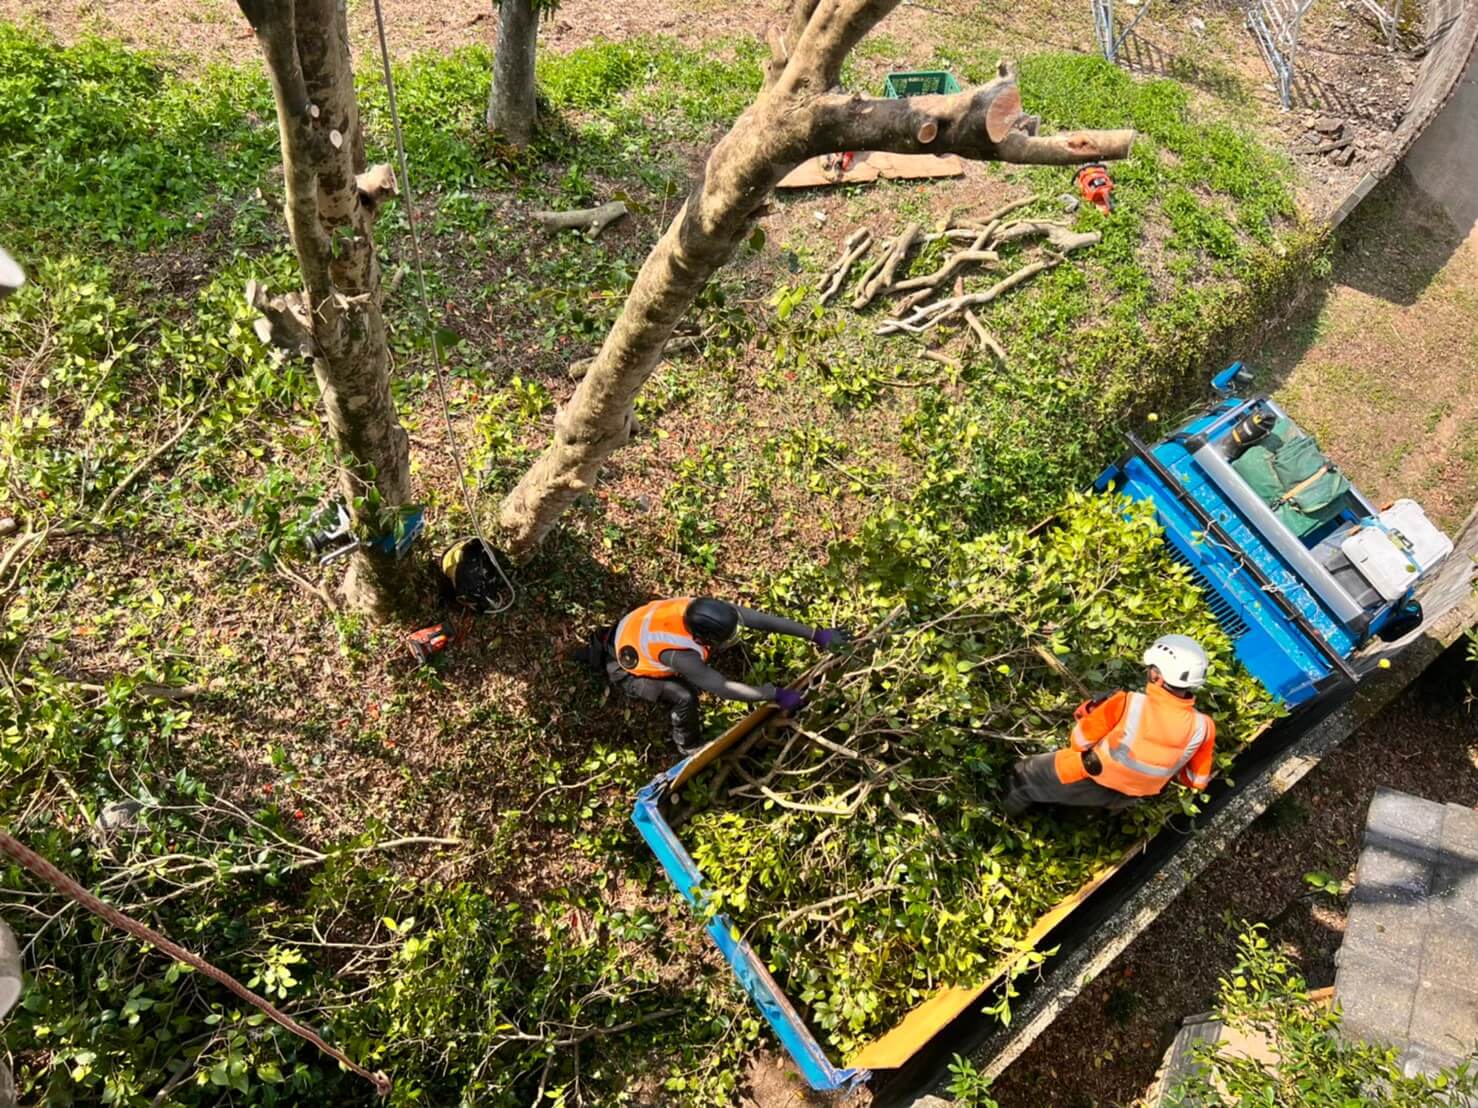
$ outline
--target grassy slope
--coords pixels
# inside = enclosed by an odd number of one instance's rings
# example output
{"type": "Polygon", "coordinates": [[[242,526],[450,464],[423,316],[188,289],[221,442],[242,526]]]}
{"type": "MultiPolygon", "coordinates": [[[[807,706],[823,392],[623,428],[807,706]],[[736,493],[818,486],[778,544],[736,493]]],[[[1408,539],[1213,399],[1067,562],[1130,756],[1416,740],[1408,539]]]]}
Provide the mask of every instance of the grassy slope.
{"type": "MultiPolygon", "coordinates": [[[[1123,418],[1166,403],[1192,383],[1208,338],[1255,313],[1307,246],[1291,219],[1283,168],[1227,125],[1194,121],[1176,84],[1139,84],[1091,59],[1038,55],[1023,64],[1027,103],[1055,125],[1136,125],[1148,136],[1122,168],[1115,219],[1084,212],[1078,224],[1105,230],[1103,246],[1001,306],[990,320],[1011,354],[1005,373],[951,339],[964,368],[947,373],[852,315],[773,314],[770,300],[798,303],[856,219],[888,233],[906,217],[940,217],[954,193],[908,184],[783,201],[764,242],[703,298],[695,347],[659,372],[640,403],[645,433],[523,576],[519,604],[431,671],[407,672],[392,630],[326,612],[280,570],[302,562],[301,528],[329,482],[309,373],[261,352],[238,292],[248,275],[291,284],[266,86],[251,68],[183,83],[144,59],[94,41],[61,51],[9,30],[0,32],[0,147],[14,167],[0,187],[0,224],[35,275],[34,289],[3,308],[7,508],[32,529],[89,519],[122,476],[196,410],[194,426],[107,517],[80,533],[53,532],[16,561],[0,624],[0,655],[13,682],[0,707],[6,805],[29,840],[247,978],[258,977],[399,1080],[398,1102],[525,1104],[541,1086],[604,1103],[667,1082],[668,1096],[725,1101],[761,1031],[625,823],[631,788],[669,760],[647,717],[558,666],[553,646],[647,595],[701,586],[827,618],[813,597],[786,596],[787,568],[812,564],[867,517],[898,510],[941,530],[1032,520],[1110,455],[1123,418]],[[160,804],[100,853],[96,810],[126,794],[160,804]],[[214,695],[193,705],[146,701],[129,691],[137,680],[214,682],[214,695]],[[449,849],[343,852],[407,834],[460,839],[449,849]],[[164,853],[185,856],[171,875],[141,863],[164,853]]],[[[490,504],[544,438],[568,361],[592,349],[704,142],[745,103],[757,80],[754,48],[740,44],[703,58],[659,42],[637,42],[544,59],[542,77],[559,122],[535,158],[510,164],[478,136],[487,52],[417,60],[401,74],[411,160],[431,200],[434,299],[464,338],[453,359],[453,412],[490,504]],[[578,204],[621,188],[642,210],[597,243],[544,237],[523,220],[526,206],[578,204]]],[[[225,1084],[260,1102],[347,1099],[365,1094],[289,1039],[263,1034],[212,990],[179,987],[129,943],[82,944],[89,926],[65,915],[41,936],[45,959],[18,1027],[28,1084],[141,1103],[177,1074],[179,1098],[208,1103],[225,1084]]],[[[396,381],[435,546],[464,531],[406,280],[388,306],[400,370],[396,381]]],[[[963,194],[982,206],[1036,191],[1049,213],[1066,174],[993,169],[970,177],[963,194]]],[[[962,41],[937,47],[966,79],[985,75],[995,58],[962,41]]],[[[406,263],[400,208],[381,219],[388,271],[406,263]]],[[[372,145],[386,141],[380,91],[364,87],[372,145]]],[[[6,901],[54,912],[12,871],[6,901]]],[[[871,84],[885,64],[864,51],[852,79],[871,84]]]]}
{"type": "Polygon", "coordinates": [[[1478,398],[1472,386],[1473,367],[1478,364],[1478,236],[1460,233],[1403,173],[1381,185],[1337,236],[1331,275],[1315,289],[1307,307],[1275,338],[1266,352],[1267,381],[1279,398],[1361,482],[1366,492],[1379,503],[1414,496],[1446,530],[1454,533],[1478,500],[1478,398]]]}

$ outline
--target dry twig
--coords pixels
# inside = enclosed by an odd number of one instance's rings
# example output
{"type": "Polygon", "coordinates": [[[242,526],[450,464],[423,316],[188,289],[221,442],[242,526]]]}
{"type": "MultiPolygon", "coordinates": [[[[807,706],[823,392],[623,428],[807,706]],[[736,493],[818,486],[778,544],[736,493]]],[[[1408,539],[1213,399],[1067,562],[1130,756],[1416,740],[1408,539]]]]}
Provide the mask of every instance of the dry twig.
{"type": "Polygon", "coordinates": [[[100,520],[106,517],[121,495],[125,492],[163,455],[175,446],[188,431],[206,407],[207,394],[190,414],[183,420],[178,429],[143,458],[115,485],[94,515],[94,520],[100,520]]]}
{"type": "Polygon", "coordinates": [[[823,305],[839,292],[851,267],[870,249],[872,242],[871,231],[866,228],[858,228],[845,241],[841,255],[824,276],[819,299],[823,305]]]}
{"type": "Polygon", "coordinates": [[[990,331],[985,327],[972,309],[966,308],[963,312],[963,316],[983,348],[990,351],[1004,367],[1007,363],[1006,353],[1004,348],[990,331]]]}

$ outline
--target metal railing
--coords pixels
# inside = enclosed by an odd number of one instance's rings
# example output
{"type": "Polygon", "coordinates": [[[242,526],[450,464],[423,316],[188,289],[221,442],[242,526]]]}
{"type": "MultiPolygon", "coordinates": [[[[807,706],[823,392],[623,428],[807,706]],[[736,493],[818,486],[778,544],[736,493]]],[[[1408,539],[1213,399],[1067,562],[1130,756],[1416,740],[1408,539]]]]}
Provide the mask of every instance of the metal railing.
{"type": "Polygon", "coordinates": [[[1113,0],[1091,0],[1093,17],[1095,42],[1105,58],[1114,64],[1118,63],[1120,51],[1131,32],[1150,7],[1151,0],[1138,0],[1133,18],[1120,30],[1116,31],[1113,0]]]}

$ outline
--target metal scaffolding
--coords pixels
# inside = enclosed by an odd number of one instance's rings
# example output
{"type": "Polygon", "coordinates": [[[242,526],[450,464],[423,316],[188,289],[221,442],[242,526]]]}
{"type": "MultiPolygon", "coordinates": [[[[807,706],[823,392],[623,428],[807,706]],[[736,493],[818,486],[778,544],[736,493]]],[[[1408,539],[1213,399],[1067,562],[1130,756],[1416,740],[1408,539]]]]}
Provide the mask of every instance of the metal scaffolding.
{"type": "Polygon", "coordinates": [[[1375,0],[1360,0],[1361,5],[1372,14],[1377,21],[1386,38],[1388,47],[1394,52],[1398,45],[1399,26],[1402,9],[1402,0],[1393,0],[1389,8],[1375,0]]]}
{"type": "MultiPolygon", "coordinates": [[[[1301,25],[1304,15],[1313,4],[1313,0],[1246,0],[1245,18],[1276,81],[1282,107],[1287,111],[1292,105],[1292,93],[1296,75],[1296,63],[1301,25]]],[[[1392,51],[1396,50],[1402,0],[1359,0],[1360,4],[1374,16],[1392,51]]],[[[1094,0],[1095,7],[1105,0],[1094,0]]]]}
{"type": "Polygon", "coordinates": [[[1300,30],[1303,16],[1312,5],[1313,0],[1247,0],[1246,20],[1276,81],[1282,107],[1286,110],[1290,108],[1300,30]]]}
{"type": "MultiPolygon", "coordinates": [[[[1138,0],[1137,9],[1129,23],[1116,33],[1113,0],[1091,0],[1096,44],[1106,59],[1117,65],[1119,52],[1131,32],[1150,7],[1151,0],[1138,0]]],[[[1135,7],[1135,0],[1125,0],[1135,7]]],[[[1372,0],[1361,0],[1368,3],[1372,0]]]]}

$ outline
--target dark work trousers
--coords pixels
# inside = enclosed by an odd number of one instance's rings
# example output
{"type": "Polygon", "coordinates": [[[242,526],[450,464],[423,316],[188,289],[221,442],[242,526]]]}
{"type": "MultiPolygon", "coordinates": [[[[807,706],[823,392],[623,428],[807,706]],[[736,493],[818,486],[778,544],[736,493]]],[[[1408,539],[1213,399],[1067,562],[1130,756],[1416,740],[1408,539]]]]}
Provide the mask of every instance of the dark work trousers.
{"type": "Polygon", "coordinates": [[[667,705],[670,709],[671,741],[684,753],[701,744],[703,726],[698,692],[681,677],[653,678],[635,676],[627,672],[613,656],[606,661],[605,668],[608,680],[628,697],[648,702],[667,705]]]}
{"type": "Polygon", "coordinates": [[[1132,806],[1143,798],[1127,795],[1101,785],[1090,777],[1068,784],[1062,783],[1057,775],[1054,753],[1043,753],[1018,761],[1013,770],[1013,784],[1003,804],[1008,816],[1020,816],[1037,804],[1052,804],[1076,807],[1099,808],[1115,813],[1132,806]]]}
{"type": "Polygon", "coordinates": [[[610,683],[629,698],[668,705],[670,709],[671,739],[678,748],[685,753],[702,742],[702,719],[697,690],[680,677],[656,678],[638,677],[627,672],[615,658],[614,647],[615,625],[599,629],[591,635],[586,646],[575,655],[598,671],[603,669],[610,683]]]}

